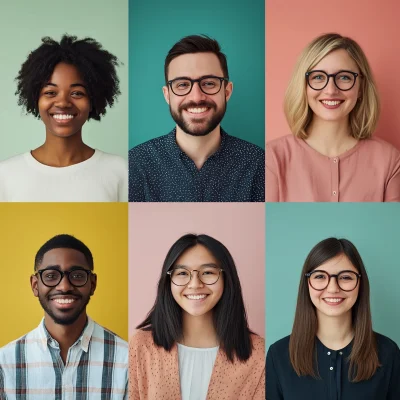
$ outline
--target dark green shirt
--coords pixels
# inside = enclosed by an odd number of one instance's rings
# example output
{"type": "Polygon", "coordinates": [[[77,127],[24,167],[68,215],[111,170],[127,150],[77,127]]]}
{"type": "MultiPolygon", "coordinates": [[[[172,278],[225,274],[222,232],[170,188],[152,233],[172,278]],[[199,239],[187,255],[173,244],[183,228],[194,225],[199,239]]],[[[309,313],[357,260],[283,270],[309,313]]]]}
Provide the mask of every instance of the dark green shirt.
{"type": "Polygon", "coordinates": [[[309,376],[298,377],[290,362],[289,353],[289,335],[270,346],[267,356],[266,369],[266,400],[400,400],[400,351],[396,343],[382,335],[376,333],[379,361],[381,365],[373,377],[367,381],[355,383],[350,382],[348,378],[349,364],[347,360],[352,347],[352,342],[342,350],[334,351],[324,346],[317,337],[316,342],[318,369],[321,379],[315,379],[309,376]]]}
{"type": "Polygon", "coordinates": [[[221,142],[217,151],[208,158],[200,170],[195,164],[179,147],[176,142],[174,129],[171,133],[151,140],[135,147],[129,151],[129,202],[265,202],[265,151],[259,147],[244,140],[229,135],[221,129],[221,142]]]}

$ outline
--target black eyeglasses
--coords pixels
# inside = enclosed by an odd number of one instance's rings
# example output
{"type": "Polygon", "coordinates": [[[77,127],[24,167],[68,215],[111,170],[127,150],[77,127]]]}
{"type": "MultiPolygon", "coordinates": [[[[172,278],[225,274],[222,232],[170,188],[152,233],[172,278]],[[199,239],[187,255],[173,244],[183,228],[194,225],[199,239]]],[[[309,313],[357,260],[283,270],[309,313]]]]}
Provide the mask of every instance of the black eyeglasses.
{"type": "Polygon", "coordinates": [[[185,268],[181,267],[175,268],[167,272],[168,275],[170,275],[172,283],[178,286],[186,286],[191,281],[193,272],[197,272],[199,280],[203,283],[207,285],[212,285],[216,283],[219,279],[221,273],[223,269],[211,266],[204,266],[196,270],[191,271],[185,268]]]}
{"type": "Polygon", "coordinates": [[[318,291],[321,291],[327,288],[329,285],[331,278],[336,278],[337,283],[340,289],[348,292],[354,290],[357,286],[361,275],[353,271],[349,270],[345,270],[341,271],[337,274],[333,274],[331,275],[325,271],[321,270],[315,270],[304,275],[307,277],[312,288],[318,291]]]}
{"type": "Polygon", "coordinates": [[[354,86],[356,82],[356,78],[363,75],[350,71],[343,70],[335,74],[328,74],[324,71],[320,70],[314,70],[305,73],[306,79],[309,86],[314,90],[321,90],[325,88],[328,84],[331,77],[333,78],[335,86],[342,91],[346,91],[351,90],[354,86]]]}
{"type": "Polygon", "coordinates": [[[55,268],[48,268],[46,269],[38,270],[34,275],[39,274],[42,282],[45,286],[50,287],[56,287],[62,280],[65,275],[72,286],[76,287],[80,287],[84,286],[87,282],[90,274],[96,275],[92,271],[82,268],[75,268],[69,271],[61,271],[55,268]]]}
{"type": "Polygon", "coordinates": [[[222,82],[229,80],[227,78],[212,76],[205,76],[198,79],[182,78],[178,78],[168,81],[168,83],[173,93],[178,96],[184,96],[190,93],[192,89],[195,82],[198,82],[201,91],[206,94],[210,95],[214,95],[218,93],[222,86],[222,82]]]}

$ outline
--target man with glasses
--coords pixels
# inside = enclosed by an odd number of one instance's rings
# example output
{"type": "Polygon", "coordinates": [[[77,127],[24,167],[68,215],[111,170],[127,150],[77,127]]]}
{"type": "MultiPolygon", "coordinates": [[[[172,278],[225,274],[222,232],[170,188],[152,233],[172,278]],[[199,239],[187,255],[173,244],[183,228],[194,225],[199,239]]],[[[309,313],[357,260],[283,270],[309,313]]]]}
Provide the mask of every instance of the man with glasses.
{"type": "Polygon", "coordinates": [[[166,57],[164,69],[166,83],[163,89],[164,96],[176,125],[172,132],[167,135],[153,139],[130,150],[129,155],[129,201],[141,202],[148,201],[159,202],[191,201],[196,202],[263,202],[265,190],[265,159],[264,150],[253,144],[227,134],[220,125],[225,113],[227,102],[232,95],[233,85],[229,80],[227,61],[217,41],[205,36],[194,35],[183,38],[173,46],[166,57]]]}
{"type": "Polygon", "coordinates": [[[37,253],[35,259],[34,273],[31,277],[31,285],[34,296],[38,298],[45,315],[38,327],[21,338],[8,344],[0,350],[0,399],[14,399],[49,400],[69,398],[74,399],[127,399],[128,346],[125,341],[96,323],[87,316],[86,307],[96,288],[97,277],[93,270],[94,265],[92,254],[86,245],[71,235],[56,235],[44,244],[37,253]]]}

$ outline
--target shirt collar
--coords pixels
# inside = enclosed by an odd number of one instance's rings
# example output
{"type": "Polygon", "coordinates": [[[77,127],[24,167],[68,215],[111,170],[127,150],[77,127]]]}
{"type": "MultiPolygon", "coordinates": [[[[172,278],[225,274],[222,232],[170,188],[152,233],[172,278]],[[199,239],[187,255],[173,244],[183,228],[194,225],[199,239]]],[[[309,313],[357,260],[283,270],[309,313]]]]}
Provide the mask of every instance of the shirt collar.
{"type": "MultiPolygon", "coordinates": [[[[174,153],[181,156],[182,155],[186,155],[180,148],[177,143],[176,140],[176,127],[167,135],[168,139],[168,142],[169,146],[174,153]]],[[[228,135],[221,127],[220,129],[221,141],[220,145],[216,152],[210,156],[210,157],[218,155],[222,152],[226,145],[228,135]]]]}
{"type": "Polygon", "coordinates": [[[317,349],[320,352],[324,353],[324,354],[337,352],[338,353],[346,355],[344,356],[348,356],[350,355],[354,340],[354,337],[352,340],[348,345],[341,349],[337,350],[333,350],[328,348],[322,343],[318,337],[316,337],[317,349]]]}
{"type": "MultiPolygon", "coordinates": [[[[89,317],[87,317],[88,319],[85,327],[82,332],[80,336],[74,344],[74,345],[79,344],[83,351],[87,352],[89,347],[90,342],[94,329],[94,324],[93,320],[89,317]]],[[[58,342],[52,337],[46,328],[44,322],[44,317],[38,326],[40,343],[43,349],[46,350],[48,345],[52,342],[58,346],[58,342]]]]}

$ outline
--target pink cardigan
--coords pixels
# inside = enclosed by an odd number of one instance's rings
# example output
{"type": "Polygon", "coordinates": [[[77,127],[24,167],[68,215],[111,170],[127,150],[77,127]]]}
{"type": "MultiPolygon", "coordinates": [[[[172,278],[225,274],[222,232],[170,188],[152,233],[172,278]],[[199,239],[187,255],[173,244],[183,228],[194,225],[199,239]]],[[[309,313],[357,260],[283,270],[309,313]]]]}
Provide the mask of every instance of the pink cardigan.
{"type": "MultiPolygon", "coordinates": [[[[173,347],[170,352],[154,344],[151,332],[139,330],[130,340],[129,359],[129,400],[181,400],[177,345],[173,347]]],[[[236,360],[232,364],[227,358],[223,351],[219,350],[214,366],[208,390],[207,400],[265,400],[265,340],[257,335],[251,335],[253,346],[252,356],[244,363],[236,360]]]]}
{"type": "Polygon", "coordinates": [[[291,135],[288,135],[267,143],[266,152],[266,202],[400,202],[400,152],[393,146],[381,139],[375,137],[359,141],[356,146],[339,156],[330,158],[321,154],[309,146],[306,142],[291,135]]]}

